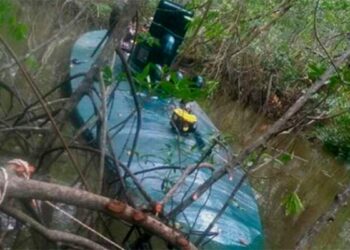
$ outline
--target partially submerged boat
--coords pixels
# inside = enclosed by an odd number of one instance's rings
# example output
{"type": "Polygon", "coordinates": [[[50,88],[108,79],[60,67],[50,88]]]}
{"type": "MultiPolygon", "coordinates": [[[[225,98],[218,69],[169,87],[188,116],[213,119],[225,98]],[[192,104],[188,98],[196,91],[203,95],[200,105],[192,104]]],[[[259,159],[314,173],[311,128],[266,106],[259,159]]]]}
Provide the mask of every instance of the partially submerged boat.
{"type": "MultiPolygon", "coordinates": [[[[225,176],[215,183],[200,197],[182,211],[174,214],[173,209],[183,202],[200,185],[212,175],[213,170],[226,165],[229,160],[228,152],[216,142],[219,132],[196,102],[190,103],[191,109],[190,114],[180,112],[186,112],[179,100],[151,95],[145,91],[138,91],[137,97],[141,105],[141,123],[138,125],[133,97],[130,92],[130,85],[128,81],[123,80],[113,83],[112,91],[107,103],[108,121],[108,136],[111,141],[110,149],[120,162],[129,167],[130,172],[136,177],[139,183],[154,201],[162,201],[169,190],[175,184],[187,167],[198,164],[197,168],[187,176],[177,190],[164,204],[164,215],[171,214],[170,224],[179,229],[194,242],[202,236],[201,249],[262,249],[264,240],[258,207],[252,189],[246,180],[229,204],[220,218],[207,233],[202,235],[226,202],[232,191],[240,180],[243,174],[242,170],[235,169],[231,178],[225,176]],[[182,127],[171,125],[173,116],[181,118],[186,115],[192,115],[192,121],[196,124],[195,128],[187,129],[192,131],[180,131],[182,127]],[[134,137],[139,130],[136,147],[134,137]],[[130,162],[130,153],[134,156],[130,162]],[[204,164],[200,167],[199,161],[204,164]]],[[[146,44],[138,44],[130,57],[129,64],[136,73],[143,70],[149,62],[161,65],[169,65],[175,56],[185,34],[187,25],[191,19],[192,13],[178,5],[167,1],[161,1],[150,29],[150,35],[160,39],[160,47],[153,48],[146,44]]],[[[93,53],[106,34],[108,30],[99,30],[86,33],[77,40],[73,47],[71,55],[71,76],[88,72],[99,52],[93,53]]],[[[89,96],[84,96],[76,108],[73,115],[76,126],[79,127],[86,126],[84,138],[90,143],[96,145],[98,140],[98,130],[95,122],[91,127],[86,125],[98,115],[96,110],[100,107],[100,83],[96,82],[93,90],[89,96]]],[[[139,206],[146,202],[133,181],[128,174],[121,170],[128,188],[135,198],[139,206]]],[[[68,93],[73,93],[82,83],[83,76],[72,80],[68,88],[68,93]]],[[[118,187],[117,165],[107,160],[108,170],[116,176],[114,186],[118,187]]],[[[114,75],[118,75],[122,70],[121,61],[117,60],[113,69],[114,75]]]]}

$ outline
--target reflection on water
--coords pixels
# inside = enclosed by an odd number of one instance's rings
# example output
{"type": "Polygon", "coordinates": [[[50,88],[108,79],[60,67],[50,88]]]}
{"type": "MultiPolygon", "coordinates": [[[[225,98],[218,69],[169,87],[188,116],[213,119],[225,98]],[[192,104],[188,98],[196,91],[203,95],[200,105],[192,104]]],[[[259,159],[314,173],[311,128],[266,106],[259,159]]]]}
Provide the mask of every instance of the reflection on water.
{"type": "MultiPolygon", "coordinates": [[[[276,163],[269,165],[250,176],[250,180],[258,193],[258,200],[261,207],[261,213],[267,239],[267,247],[273,249],[293,249],[297,240],[305,231],[328,207],[333,200],[336,194],[343,190],[349,181],[349,176],[347,168],[322,149],[321,145],[310,143],[302,132],[296,134],[293,131],[293,135],[281,135],[269,146],[275,150],[286,150],[294,156],[293,160],[284,165],[276,163]],[[282,199],[289,193],[294,191],[298,193],[304,205],[304,211],[297,216],[285,216],[284,210],[281,206],[282,199]]],[[[210,116],[219,128],[225,133],[232,136],[233,147],[238,150],[250,143],[268,128],[270,123],[254,112],[228,100],[212,103],[208,108],[210,116]]],[[[322,233],[313,246],[316,249],[329,249],[335,247],[339,249],[347,249],[350,245],[349,239],[350,233],[350,220],[346,219],[350,212],[346,207],[341,212],[333,224],[322,233]]]]}

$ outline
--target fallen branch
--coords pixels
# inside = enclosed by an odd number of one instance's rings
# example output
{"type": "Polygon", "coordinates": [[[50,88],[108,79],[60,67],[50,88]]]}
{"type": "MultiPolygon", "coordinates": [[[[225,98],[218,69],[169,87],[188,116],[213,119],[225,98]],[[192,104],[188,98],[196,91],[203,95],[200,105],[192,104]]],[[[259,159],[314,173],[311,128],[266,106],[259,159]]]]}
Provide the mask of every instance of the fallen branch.
{"type": "MultiPolygon", "coordinates": [[[[107,213],[116,218],[135,224],[153,234],[158,236],[170,244],[178,247],[182,249],[196,249],[196,247],[185,238],[182,233],[155,218],[120,201],[116,200],[112,200],[106,197],[98,195],[85,191],[60,185],[43,182],[32,180],[26,180],[15,176],[11,176],[8,182],[7,193],[6,195],[7,199],[12,198],[18,198],[33,199],[47,201],[59,202],[83,208],[107,213]]],[[[4,179],[1,175],[0,186],[4,186],[4,179]]]]}
{"type": "MultiPolygon", "coordinates": [[[[269,140],[275,135],[283,131],[285,124],[298,112],[299,112],[309,99],[323,87],[327,85],[330,77],[334,74],[335,70],[334,66],[332,64],[326,71],[319,80],[314,83],[283,115],[261,136],[254,142],[241,151],[235,160],[230,164],[232,169],[236,167],[248,157],[251,153],[260,148],[264,147],[269,140]]],[[[217,181],[227,174],[227,170],[225,167],[221,167],[213,173],[211,177],[202,184],[189,196],[185,199],[167,215],[171,217],[175,217],[179,213],[185,209],[190,205],[202,195],[217,181]],[[196,196],[196,199],[192,198],[196,196]]],[[[346,50],[334,63],[335,66],[338,67],[342,64],[349,58],[350,54],[350,49],[346,50]]],[[[251,172],[255,169],[250,169],[251,172]]]]}
{"type": "Polygon", "coordinates": [[[321,230],[329,225],[334,221],[339,210],[343,207],[347,205],[350,198],[350,186],[348,186],[343,192],[335,196],[334,200],[329,209],[318,218],[311,226],[301,237],[298,241],[295,248],[297,250],[307,249],[307,248],[314,239],[320,232],[321,230]]]}

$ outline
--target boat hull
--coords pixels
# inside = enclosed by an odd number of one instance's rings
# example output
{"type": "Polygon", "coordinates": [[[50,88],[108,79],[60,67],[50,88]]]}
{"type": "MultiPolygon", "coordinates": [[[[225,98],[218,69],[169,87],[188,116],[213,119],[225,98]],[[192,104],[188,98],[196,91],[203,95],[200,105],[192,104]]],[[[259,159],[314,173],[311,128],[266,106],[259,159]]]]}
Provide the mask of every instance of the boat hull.
{"type": "MultiPolygon", "coordinates": [[[[160,201],[169,189],[181,175],[183,168],[197,163],[219,133],[217,129],[196,102],[191,103],[192,111],[198,118],[196,133],[180,136],[175,133],[170,124],[171,110],[178,105],[178,101],[171,99],[164,99],[154,96],[149,96],[145,93],[139,91],[138,96],[141,103],[142,110],[142,123],[133,161],[129,170],[134,173],[143,187],[155,201],[160,201]]],[[[202,249],[263,249],[263,235],[258,208],[253,191],[248,182],[244,182],[221,217],[211,230],[211,236],[205,239],[213,238],[202,249]]],[[[133,100],[128,83],[123,81],[113,86],[114,90],[108,102],[108,134],[112,142],[112,149],[118,160],[127,164],[132,148],[133,137],[136,132],[136,114],[133,100]]],[[[235,169],[232,181],[226,176],[218,181],[203,195],[175,218],[176,225],[181,227],[182,231],[190,236],[190,240],[195,240],[207,227],[224,204],[235,186],[236,186],[244,173],[239,169],[235,169]]],[[[90,56],[107,31],[101,30],[84,34],[75,44],[72,50],[70,75],[87,72],[95,59],[90,56]]],[[[165,214],[170,211],[201,184],[211,176],[212,169],[202,168],[188,176],[184,183],[165,207],[165,214]]],[[[99,84],[95,83],[95,89],[90,96],[84,96],[74,111],[73,116],[76,126],[80,127],[88,123],[96,115],[95,110],[100,108],[100,102],[98,96],[99,84]]],[[[222,147],[216,146],[205,161],[210,163],[216,169],[225,165],[228,158],[227,153],[222,147]]],[[[97,144],[97,129],[95,124],[84,132],[85,139],[93,145],[97,144]]],[[[140,206],[144,201],[130,178],[127,178],[128,189],[136,197],[137,202],[140,206]]],[[[72,80],[66,91],[70,94],[81,85],[82,77],[72,80]]],[[[121,73],[121,66],[117,59],[114,69],[115,74],[121,73]]],[[[113,174],[116,166],[108,164],[109,169],[113,174]]]]}

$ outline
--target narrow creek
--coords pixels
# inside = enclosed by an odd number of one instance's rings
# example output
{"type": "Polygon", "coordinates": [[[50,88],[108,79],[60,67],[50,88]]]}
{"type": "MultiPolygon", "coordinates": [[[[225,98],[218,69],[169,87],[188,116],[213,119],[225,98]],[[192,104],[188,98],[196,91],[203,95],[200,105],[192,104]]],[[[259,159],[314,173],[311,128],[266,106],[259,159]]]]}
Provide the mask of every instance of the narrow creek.
{"type": "MultiPolygon", "coordinates": [[[[276,150],[285,150],[288,144],[288,152],[294,155],[294,159],[285,165],[270,164],[253,175],[250,180],[256,190],[267,240],[266,245],[268,249],[292,249],[296,241],[305,230],[321,213],[325,211],[337,193],[341,191],[350,180],[347,166],[343,163],[339,162],[323,150],[321,146],[310,143],[301,132],[295,139],[293,135],[282,135],[278,139],[276,150]],[[296,191],[301,198],[305,208],[298,216],[286,216],[281,204],[284,197],[289,193],[296,191]]],[[[19,12],[22,21],[29,25],[29,34],[27,41],[11,42],[20,55],[35,48],[54,35],[53,29],[58,32],[60,26],[64,27],[65,23],[58,23],[54,20],[69,22],[74,18],[75,12],[70,10],[63,10],[64,16],[56,9],[62,6],[59,1],[33,1],[15,0],[14,2],[19,3],[19,12]]],[[[263,133],[268,123],[257,114],[250,110],[228,100],[216,100],[208,105],[207,109],[209,115],[220,130],[227,136],[232,138],[232,145],[236,152],[263,133]],[[258,120],[259,126],[255,125],[258,120]]],[[[51,89],[53,83],[58,83],[66,74],[68,70],[70,48],[75,40],[87,30],[96,29],[100,26],[95,23],[91,23],[89,18],[82,18],[67,30],[63,31],[61,36],[47,47],[37,53],[38,65],[34,71],[34,75],[43,90],[51,89]]],[[[340,212],[339,216],[331,226],[321,234],[312,248],[319,249],[347,249],[350,245],[350,209],[346,208],[340,212]]],[[[18,86],[21,92],[25,93],[29,91],[20,77],[14,77],[11,81],[18,86]]],[[[57,174],[57,179],[63,182],[67,177],[67,183],[71,181],[68,175],[70,171],[63,172],[56,169],[52,174],[57,174]]],[[[13,157],[13,150],[9,152],[0,152],[0,159],[4,160],[13,157]]],[[[8,71],[0,72],[2,78],[10,79],[8,71]]],[[[12,69],[10,74],[17,74],[16,69],[12,69]]],[[[28,94],[28,102],[34,97],[28,94]]]]}
{"type": "MultiPolygon", "coordinates": [[[[343,163],[338,161],[331,155],[324,151],[321,145],[317,145],[308,141],[304,133],[300,132],[296,137],[294,133],[279,136],[273,144],[275,149],[282,150],[294,155],[294,159],[284,165],[276,163],[268,165],[251,176],[250,180],[256,190],[264,227],[267,238],[267,247],[273,249],[293,249],[294,244],[304,231],[327,209],[337,193],[344,189],[350,180],[348,167],[343,163]],[[296,191],[304,205],[304,210],[298,216],[286,216],[282,204],[283,198],[289,193],[296,191]]],[[[224,134],[232,137],[232,147],[237,151],[246,146],[265,131],[269,123],[255,112],[229,100],[221,100],[210,104],[208,108],[209,114],[217,126],[224,134]]],[[[350,243],[349,239],[350,227],[350,209],[346,208],[341,210],[339,216],[331,226],[324,231],[313,245],[314,249],[348,249],[350,243]]]]}

